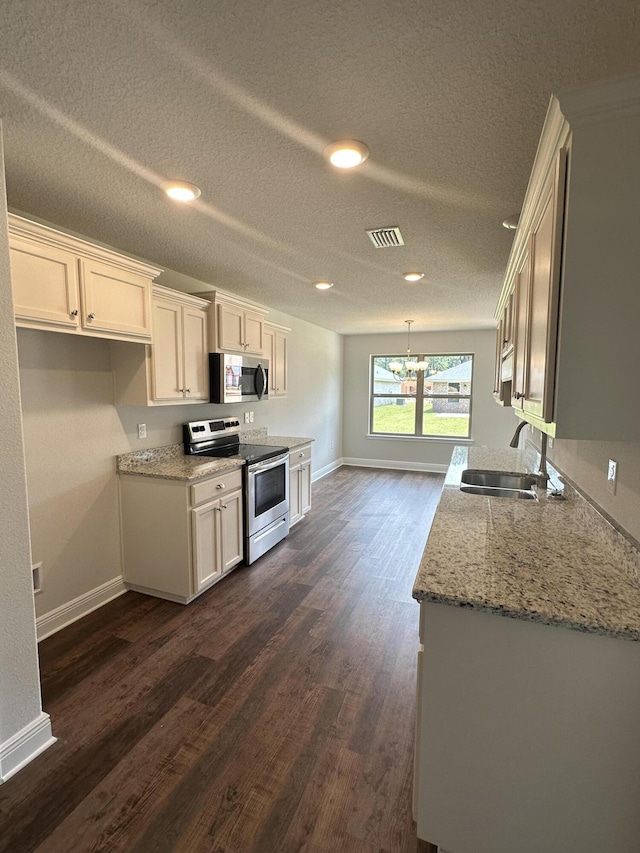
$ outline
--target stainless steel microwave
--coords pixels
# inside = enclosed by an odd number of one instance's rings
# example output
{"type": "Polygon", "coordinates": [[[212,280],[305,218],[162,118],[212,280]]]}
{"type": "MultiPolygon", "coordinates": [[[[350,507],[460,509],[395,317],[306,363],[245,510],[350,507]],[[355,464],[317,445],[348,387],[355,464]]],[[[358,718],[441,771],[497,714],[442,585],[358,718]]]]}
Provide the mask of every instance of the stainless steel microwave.
{"type": "Polygon", "coordinates": [[[210,401],[214,403],[228,403],[252,401],[268,399],[268,374],[269,364],[268,359],[243,355],[236,355],[224,353],[209,353],[210,401]]]}

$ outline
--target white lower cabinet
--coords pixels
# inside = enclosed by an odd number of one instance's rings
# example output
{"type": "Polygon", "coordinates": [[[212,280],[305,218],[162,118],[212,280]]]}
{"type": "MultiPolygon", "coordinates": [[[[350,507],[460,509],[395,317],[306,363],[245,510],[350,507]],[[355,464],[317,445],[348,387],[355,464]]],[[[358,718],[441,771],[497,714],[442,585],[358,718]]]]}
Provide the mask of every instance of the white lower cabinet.
{"type": "Polygon", "coordinates": [[[489,613],[424,601],[421,605],[421,645],[418,654],[418,700],[414,812],[418,837],[452,853],[598,853],[636,853],[640,836],[640,811],[637,806],[640,745],[640,656],[635,642],[489,613]]]}
{"type": "Polygon", "coordinates": [[[301,520],[311,508],[311,445],[306,445],[291,451],[289,455],[290,485],[289,495],[290,517],[290,526],[301,520]]]}
{"type": "Polygon", "coordinates": [[[137,475],[120,475],[120,486],[123,544],[124,579],[127,588],[186,604],[220,579],[243,560],[243,526],[242,471],[238,467],[192,483],[137,475]]]}
{"type": "Polygon", "coordinates": [[[192,510],[193,555],[194,557],[195,583],[197,591],[204,589],[241,561],[243,556],[242,525],[242,493],[240,489],[227,494],[219,499],[205,504],[192,510]]]}

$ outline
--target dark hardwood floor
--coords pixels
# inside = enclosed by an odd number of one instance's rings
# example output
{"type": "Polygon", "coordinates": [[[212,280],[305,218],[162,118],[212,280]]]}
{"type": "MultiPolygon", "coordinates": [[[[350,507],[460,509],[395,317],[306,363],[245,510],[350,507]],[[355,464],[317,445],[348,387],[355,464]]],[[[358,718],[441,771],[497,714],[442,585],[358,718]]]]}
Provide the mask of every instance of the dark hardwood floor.
{"type": "Polygon", "coordinates": [[[5,853],[73,853],[95,851],[214,853],[426,853],[437,849],[417,840],[411,810],[418,607],[410,592],[443,479],[437,475],[343,468],[314,485],[314,508],[282,544],[249,568],[239,568],[190,605],[184,606],[134,593],[124,595],[40,644],[43,702],[58,742],[0,788],[0,852],[5,853]]]}

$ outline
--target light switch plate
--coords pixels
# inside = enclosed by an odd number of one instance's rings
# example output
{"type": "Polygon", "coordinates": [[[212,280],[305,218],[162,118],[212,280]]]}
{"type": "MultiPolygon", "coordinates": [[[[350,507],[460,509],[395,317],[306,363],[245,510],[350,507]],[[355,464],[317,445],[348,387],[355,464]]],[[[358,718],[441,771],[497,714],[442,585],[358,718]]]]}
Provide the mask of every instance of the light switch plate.
{"type": "Polygon", "coordinates": [[[616,493],[617,479],[617,462],[610,459],[608,463],[607,484],[609,491],[614,494],[616,493]]]}

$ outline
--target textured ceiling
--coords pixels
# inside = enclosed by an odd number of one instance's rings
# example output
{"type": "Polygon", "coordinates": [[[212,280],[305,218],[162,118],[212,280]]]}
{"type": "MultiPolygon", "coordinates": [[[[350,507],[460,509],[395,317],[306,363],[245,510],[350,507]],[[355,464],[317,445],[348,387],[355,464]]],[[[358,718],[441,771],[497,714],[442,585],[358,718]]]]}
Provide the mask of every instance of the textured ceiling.
{"type": "Polygon", "coordinates": [[[0,111],[4,125],[7,186],[10,207],[341,333],[402,331],[404,318],[415,318],[414,330],[490,327],[512,238],[500,222],[520,208],[551,92],[640,69],[640,14],[637,0],[505,1],[493,0],[216,0],[19,0],[0,3],[0,111]],[[357,172],[345,173],[330,168],[320,154],[327,143],[338,138],[359,138],[368,144],[372,156],[357,172]],[[188,208],[169,201],[157,187],[165,178],[185,178],[202,188],[201,200],[188,208]],[[366,227],[400,226],[406,246],[375,250],[365,235],[366,227]],[[402,271],[422,269],[426,278],[413,286],[402,281],[402,271]],[[321,277],[335,281],[334,289],[320,294],[310,284],[321,277]]]}

